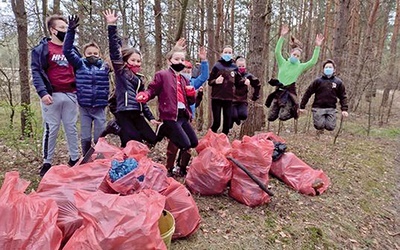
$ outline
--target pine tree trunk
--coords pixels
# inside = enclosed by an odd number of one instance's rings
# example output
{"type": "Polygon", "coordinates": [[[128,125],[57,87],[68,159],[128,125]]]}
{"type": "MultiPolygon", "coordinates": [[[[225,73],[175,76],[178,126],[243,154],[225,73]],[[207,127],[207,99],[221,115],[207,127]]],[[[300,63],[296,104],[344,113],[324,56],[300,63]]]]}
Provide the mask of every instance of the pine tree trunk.
{"type": "Polygon", "coordinates": [[[155,0],[154,5],[155,26],[155,58],[157,58],[157,60],[155,60],[155,71],[157,71],[161,70],[162,66],[162,59],[161,61],[162,55],[162,35],[161,16],[161,1],[159,0],[155,0]]]}

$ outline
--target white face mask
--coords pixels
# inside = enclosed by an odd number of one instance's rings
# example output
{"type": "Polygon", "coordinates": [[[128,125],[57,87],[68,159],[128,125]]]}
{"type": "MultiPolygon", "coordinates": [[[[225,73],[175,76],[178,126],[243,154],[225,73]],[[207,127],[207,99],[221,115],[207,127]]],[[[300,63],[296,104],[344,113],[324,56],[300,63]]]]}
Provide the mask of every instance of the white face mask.
{"type": "Polygon", "coordinates": [[[190,80],[191,78],[191,74],[187,73],[182,73],[180,74],[186,78],[186,79],[190,80]]]}

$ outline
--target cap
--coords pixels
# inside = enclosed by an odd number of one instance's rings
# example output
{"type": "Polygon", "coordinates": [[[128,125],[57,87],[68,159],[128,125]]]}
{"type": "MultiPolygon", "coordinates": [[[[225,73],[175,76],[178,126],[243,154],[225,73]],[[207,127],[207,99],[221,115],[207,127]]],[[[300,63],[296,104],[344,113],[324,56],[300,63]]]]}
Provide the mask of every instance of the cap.
{"type": "Polygon", "coordinates": [[[184,63],[185,67],[191,69],[192,67],[192,63],[189,61],[185,61],[184,63]]]}

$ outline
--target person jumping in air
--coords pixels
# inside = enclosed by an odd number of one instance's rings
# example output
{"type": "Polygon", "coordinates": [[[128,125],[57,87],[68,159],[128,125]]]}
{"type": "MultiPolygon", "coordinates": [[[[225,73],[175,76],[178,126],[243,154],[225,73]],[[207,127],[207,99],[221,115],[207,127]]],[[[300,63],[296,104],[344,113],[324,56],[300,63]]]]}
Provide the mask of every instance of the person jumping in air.
{"type": "Polygon", "coordinates": [[[154,126],[158,124],[147,105],[143,103],[138,102],[136,98],[138,93],[144,90],[144,84],[142,80],[142,76],[139,72],[141,68],[141,64],[142,60],[140,52],[136,48],[127,47],[121,48],[121,42],[118,36],[116,23],[118,18],[114,11],[106,10],[104,14],[108,27],[108,33],[110,52],[110,56],[115,74],[116,89],[115,89],[117,104],[115,116],[118,124],[121,130],[119,134],[121,141],[121,146],[124,147],[129,140],[135,140],[141,142],[145,141],[151,145],[156,144],[157,140],[156,135],[145,119],[149,120],[154,126]]]}
{"type": "Polygon", "coordinates": [[[335,64],[333,60],[329,59],[323,63],[323,72],[322,76],[315,79],[308,87],[300,103],[300,112],[304,114],[306,105],[310,97],[314,94],[314,100],[312,105],[313,123],[319,134],[325,129],[332,132],[336,126],[336,107],[337,99],[339,99],[341,107],[341,115],[344,117],[348,117],[348,112],[347,97],[344,84],[343,84],[342,80],[335,76],[335,64]]]}
{"type": "MultiPolygon", "coordinates": [[[[191,117],[191,112],[190,105],[195,104],[195,91],[193,86],[191,86],[189,80],[180,73],[184,70],[185,50],[174,48],[166,55],[168,62],[170,68],[156,72],[153,80],[149,85],[147,90],[142,92],[138,93],[137,98],[138,102],[144,103],[158,96],[158,103],[159,115],[162,123],[158,128],[157,136],[160,141],[164,135],[181,150],[181,159],[189,162],[191,156],[190,149],[198,146],[198,139],[190,123],[191,117]]],[[[186,176],[186,168],[181,167],[180,170],[180,176],[186,176]]],[[[168,169],[169,174],[172,175],[172,169],[168,169]]]]}
{"type": "Polygon", "coordinates": [[[236,60],[236,64],[238,68],[238,72],[242,78],[240,82],[242,83],[237,86],[234,91],[234,98],[232,108],[232,114],[231,129],[235,122],[238,126],[243,121],[247,119],[248,113],[248,86],[252,86],[254,90],[251,99],[253,101],[259,100],[259,94],[261,86],[259,79],[247,71],[246,64],[246,59],[243,57],[238,57],[236,60]]]}
{"type": "Polygon", "coordinates": [[[292,36],[291,43],[292,48],[289,59],[285,59],[282,55],[281,51],[284,40],[284,36],[288,33],[289,29],[287,25],[283,25],[281,30],[280,37],[276,45],[275,54],[278,66],[278,79],[272,79],[268,82],[273,86],[276,86],[276,90],[268,96],[265,105],[269,108],[268,121],[274,121],[278,118],[283,121],[293,118],[298,119],[298,106],[296,88],[296,81],[301,74],[316,64],[319,56],[320,50],[324,38],[321,33],[317,35],[315,41],[316,46],[312,58],[308,61],[304,63],[300,62],[302,51],[300,42],[292,36]]]}

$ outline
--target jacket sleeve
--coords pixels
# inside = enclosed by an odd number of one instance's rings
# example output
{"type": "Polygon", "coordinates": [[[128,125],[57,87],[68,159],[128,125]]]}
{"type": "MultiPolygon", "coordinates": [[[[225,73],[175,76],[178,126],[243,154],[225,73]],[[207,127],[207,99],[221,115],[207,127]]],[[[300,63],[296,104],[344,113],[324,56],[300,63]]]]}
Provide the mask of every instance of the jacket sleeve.
{"type": "Polygon", "coordinates": [[[248,78],[250,80],[250,84],[253,88],[254,90],[252,100],[256,100],[260,98],[260,91],[261,87],[260,80],[256,77],[254,75],[250,74],[248,78]]]}
{"type": "Polygon", "coordinates": [[[282,55],[282,48],[284,40],[284,38],[282,37],[280,37],[277,42],[275,49],[275,56],[277,61],[278,67],[282,65],[283,64],[285,60],[282,55]]]}
{"type": "Polygon", "coordinates": [[[208,79],[209,75],[209,66],[208,61],[202,61],[201,63],[200,74],[199,76],[193,79],[191,79],[191,85],[194,86],[195,90],[199,89],[208,79]]]}
{"type": "Polygon", "coordinates": [[[74,48],[73,44],[75,36],[75,29],[68,29],[65,40],[63,46],[63,53],[68,61],[74,68],[75,69],[81,68],[83,64],[82,65],[82,60],[80,56],[74,48]]]}
{"type": "Polygon", "coordinates": [[[218,76],[219,71],[217,67],[214,65],[211,71],[210,75],[208,79],[208,85],[211,86],[215,85],[216,84],[215,80],[219,75],[218,76]]]}
{"type": "Polygon", "coordinates": [[[341,82],[340,82],[338,90],[338,97],[340,101],[341,109],[343,111],[348,111],[348,107],[347,96],[344,84],[341,82]]]}
{"type": "Polygon", "coordinates": [[[149,100],[153,99],[154,98],[160,94],[162,87],[162,77],[160,73],[161,72],[156,72],[155,76],[154,76],[153,80],[149,85],[146,91],[145,91],[149,96],[149,100]]]}
{"type": "Polygon", "coordinates": [[[142,104],[143,106],[143,113],[146,118],[148,121],[153,120],[155,119],[150,109],[146,103],[142,104]]]}
{"type": "Polygon", "coordinates": [[[41,67],[40,60],[41,56],[38,50],[37,49],[33,49],[31,53],[31,71],[32,75],[33,83],[40,98],[41,98],[46,95],[49,94],[45,84],[41,75],[41,67]]]}
{"type": "Polygon", "coordinates": [[[307,89],[302,98],[300,105],[300,109],[305,109],[305,107],[309,99],[315,92],[315,85],[317,84],[318,80],[319,79],[317,79],[313,81],[307,89]]]}
{"type": "Polygon", "coordinates": [[[302,63],[303,71],[305,71],[313,67],[317,62],[319,57],[320,51],[320,46],[316,46],[314,50],[312,58],[308,61],[304,63],[302,63]]]}
{"type": "Polygon", "coordinates": [[[121,52],[120,51],[120,46],[121,48],[120,42],[121,42],[119,37],[117,33],[117,26],[115,25],[108,25],[108,32],[109,44],[110,58],[115,72],[120,72],[124,69],[124,64],[121,52]]]}

